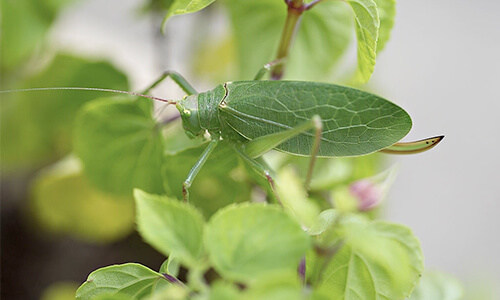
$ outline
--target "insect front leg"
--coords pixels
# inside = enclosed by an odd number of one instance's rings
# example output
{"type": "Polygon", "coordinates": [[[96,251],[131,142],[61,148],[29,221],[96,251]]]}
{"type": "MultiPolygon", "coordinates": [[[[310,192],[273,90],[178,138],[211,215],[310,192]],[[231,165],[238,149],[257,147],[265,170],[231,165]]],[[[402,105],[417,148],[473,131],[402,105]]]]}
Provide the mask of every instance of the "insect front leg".
{"type": "Polygon", "coordinates": [[[197,94],[198,93],[184,77],[177,72],[173,71],[165,71],[153,84],[144,91],[143,90],[143,94],[147,94],[148,92],[159,84],[164,80],[169,77],[180,87],[189,95],[197,94]]]}
{"type": "Polygon", "coordinates": [[[310,120],[302,124],[287,130],[259,137],[248,142],[244,146],[244,151],[250,158],[255,158],[260,156],[288,140],[311,129],[315,130],[313,143],[311,146],[311,158],[305,184],[306,189],[308,190],[311,179],[313,170],[318,153],[321,140],[322,130],[322,123],[321,119],[318,115],[314,115],[310,120]]]}
{"type": "Polygon", "coordinates": [[[189,189],[193,181],[203,166],[206,162],[208,158],[220,141],[218,136],[213,138],[203,152],[198,160],[192,168],[188,174],[187,178],[183,183],[183,197],[185,202],[189,202],[189,189]]]}

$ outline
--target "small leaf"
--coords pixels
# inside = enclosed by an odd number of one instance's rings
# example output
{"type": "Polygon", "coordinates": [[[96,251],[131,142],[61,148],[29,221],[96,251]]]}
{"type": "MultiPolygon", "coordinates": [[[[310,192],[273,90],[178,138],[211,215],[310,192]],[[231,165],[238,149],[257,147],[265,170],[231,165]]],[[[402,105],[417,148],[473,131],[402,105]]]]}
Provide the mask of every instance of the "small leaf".
{"type": "Polygon", "coordinates": [[[107,298],[103,295],[123,294],[126,296],[130,296],[134,299],[142,299],[152,294],[156,291],[169,286],[168,281],[160,274],[142,265],[134,263],[127,263],[129,264],[116,265],[102,268],[95,271],[90,274],[86,282],[81,285],[76,294],[76,299],[83,300],[91,300],[99,296],[107,298]]]}
{"type": "Polygon", "coordinates": [[[31,194],[30,209],[40,227],[53,233],[66,234],[82,240],[97,243],[109,243],[120,239],[132,232],[134,223],[134,205],[132,197],[119,197],[105,193],[91,186],[74,160],[66,160],[40,173],[36,178],[33,184],[31,194]]]}
{"type": "MultiPolygon", "coordinates": [[[[320,294],[327,290],[334,299],[351,299],[355,297],[362,299],[402,299],[408,297],[418,282],[423,269],[423,258],[419,243],[408,228],[400,225],[379,221],[370,222],[352,215],[348,215],[338,221],[333,222],[334,227],[323,233],[322,238],[333,241],[341,239],[343,243],[339,251],[335,254],[323,273],[322,279],[319,285],[320,294]]],[[[313,275],[314,270],[308,270],[313,275]]]]}
{"type": "Polygon", "coordinates": [[[137,223],[139,232],[146,242],[166,256],[173,254],[183,264],[192,268],[199,268],[203,248],[202,245],[202,236],[204,221],[200,213],[193,207],[189,205],[170,198],[153,195],[150,195],[140,190],[135,190],[134,195],[136,200],[137,210],[137,223]]]}
{"type": "Polygon", "coordinates": [[[351,7],[354,13],[355,19],[356,37],[357,35],[358,66],[355,79],[361,83],[367,82],[370,78],[374,70],[377,46],[377,42],[379,33],[380,21],[376,3],[372,0],[345,0],[351,7]]]}
{"type": "Polygon", "coordinates": [[[419,285],[415,289],[409,299],[410,300],[424,300],[428,299],[451,300],[456,300],[463,299],[464,293],[463,288],[458,280],[451,276],[447,274],[440,272],[425,272],[420,281],[419,285]]]}
{"type": "Polygon", "coordinates": [[[168,11],[163,21],[163,25],[171,16],[176,15],[196,12],[206,7],[216,0],[174,0],[174,2],[169,5],[168,11]]]}
{"type": "Polygon", "coordinates": [[[242,204],[229,206],[221,210],[211,218],[205,232],[204,242],[214,268],[225,278],[241,281],[250,282],[263,275],[270,272],[291,270],[296,271],[300,259],[310,246],[310,240],[297,223],[281,209],[276,206],[257,204],[242,204]]]}
{"type": "Polygon", "coordinates": [[[74,146],[77,156],[81,159],[85,173],[92,183],[103,190],[119,194],[131,195],[133,188],[140,188],[152,193],[163,193],[163,187],[161,172],[161,166],[163,162],[163,141],[159,130],[151,115],[152,103],[143,99],[132,100],[123,97],[97,99],[85,105],[79,113],[76,120],[74,138],[74,146]]]}
{"type": "Polygon", "coordinates": [[[396,12],[396,0],[375,0],[379,14],[380,20],[380,26],[378,39],[377,44],[377,53],[383,50],[387,42],[390,38],[391,33],[394,23],[396,12]]]}

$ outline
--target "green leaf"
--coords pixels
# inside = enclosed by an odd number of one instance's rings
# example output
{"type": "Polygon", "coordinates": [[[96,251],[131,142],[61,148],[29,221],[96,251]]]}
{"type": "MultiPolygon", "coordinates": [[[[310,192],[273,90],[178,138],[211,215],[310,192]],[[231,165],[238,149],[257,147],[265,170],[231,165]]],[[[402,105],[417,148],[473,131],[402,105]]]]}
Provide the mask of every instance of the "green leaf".
{"type": "Polygon", "coordinates": [[[219,280],[212,284],[210,291],[209,300],[226,300],[241,299],[242,297],[241,293],[240,292],[236,286],[230,283],[223,281],[219,280]]]}
{"type": "Polygon", "coordinates": [[[248,300],[300,300],[305,299],[301,284],[299,281],[296,270],[284,271],[272,272],[263,276],[258,277],[255,282],[245,292],[243,299],[248,300]]]}
{"type": "Polygon", "coordinates": [[[237,281],[250,282],[267,273],[279,271],[296,271],[300,259],[310,246],[310,240],[297,223],[281,209],[276,206],[257,204],[242,204],[240,205],[231,205],[221,210],[212,217],[205,231],[204,242],[211,262],[214,267],[223,277],[237,281]]]}
{"type": "Polygon", "coordinates": [[[147,194],[140,190],[135,190],[134,195],[136,200],[137,210],[137,223],[139,232],[146,242],[166,256],[173,254],[183,265],[193,268],[199,268],[203,250],[202,241],[202,236],[204,223],[202,215],[193,207],[185,203],[170,198],[147,194]]]}
{"type": "Polygon", "coordinates": [[[163,24],[173,15],[179,15],[183,14],[196,12],[206,7],[216,0],[174,0],[174,2],[169,5],[168,11],[164,19],[163,24]]]}
{"type": "Polygon", "coordinates": [[[459,281],[455,278],[447,274],[440,272],[425,272],[416,288],[409,299],[410,300],[438,299],[443,300],[456,300],[463,299],[464,294],[464,290],[459,281]]]}
{"type": "MultiPolygon", "coordinates": [[[[349,9],[340,3],[332,1],[323,3],[304,13],[297,35],[291,47],[289,57],[287,61],[285,77],[290,79],[313,80],[325,80],[325,76],[329,75],[335,65],[348,48],[351,36],[352,18],[349,9]]],[[[236,43],[237,56],[240,74],[231,80],[251,79],[263,65],[275,59],[276,53],[286,16],[286,5],[280,0],[227,0],[223,2],[227,7],[231,19],[234,39],[236,43]]]]}
{"type": "Polygon", "coordinates": [[[90,274],[86,282],[81,285],[76,294],[76,299],[83,300],[92,300],[99,296],[106,298],[104,295],[122,294],[126,296],[130,296],[134,299],[142,299],[152,294],[156,291],[169,286],[168,281],[160,274],[142,265],[134,263],[128,263],[126,264],[110,266],[99,269],[90,274]]]}
{"type": "Polygon", "coordinates": [[[161,176],[161,166],[163,162],[163,141],[159,128],[151,115],[152,105],[150,101],[142,99],[133,100],[125,97],[99,98],[84,106],[75,120],[74,146],[77,156],[81,159],[86,174],[93,184],[106,191],[121,194],[130,195],[135,187],[153,193],[163,193],[163,184],[161,176]]]}
{"type": "MultiPolygon", "coordinates": [[[[361,299],[402,299],[408,297],[418,282],[423,269],[423,258],[419,243],[408,228],[400,225],[379,221],[370,222],[352,215],[338,219],[338,215],[330,219],[332,226],[319,237],[323,239],[323,244],[343,242],[341,248],[335,255],[324,271],[318,289],[319,295],[328,292],[334,299],[353,299],[353,297],[361,299]]],[[[313,262],[319,258],[308,256],[308,276],[312,275],[317,267],[313,262]]]]}
{"type": "MultiPolygon", "coordinates": [[[[23,171],[38,168],[60,158],[70,152],[71,144],[71,135],[76,114],[83,104],[103,93],[88,91],[62,91],[21,92],[2,94],[0,129],[2,148],[0,155],[1,166],[2,172],[23,171]]],[[[129,89],[125,75],[106,62],[93,62],[70,56],[58,55],[46,69],[19,84],[8,88],[16,89],[40,87],[80,86],[87,87],[100,87],[123,90],[129,89]]]]}
{"type": "Polygon", "coordinates": [[[90,242],[109,243],[122,238],[132,232],[134,223],[134,204],[131,197],[118,197],[104,193],[91,186],[81,172],[79,166],[73,166],[74,162],[66,161],[40,173],[34,181],[31,193],[30,210],[42,229],[61,234],[66,234],[90,242]]]}
{"type": "MultiPolygon", "coordinates": [[[[252,188],[244,180],[244,175],[238,167],[238,159],[232,148],[228,145],[227,141],[221,141],[195,179],[189,191],[191,204],[200,209],[207,218],[214,214],[217,210],[229,204],[238,202],[249,201],[252,188]]],[[[181,151],[174,155],[166,155],[164,161],[163,170],[164,182],[169,195],[178,199],[182,199],[182,185],[192,167],[195,165],[207,144],[203,144],[195,148],[188,149],[181,151]]]]}
{"type": "Polygon", "coordinates": [[[394,25],[395,18],[396,12],[396,0],[375,0],[379,14],[380,19],[380,23],[379,34],[377,44],[377,53],[383,50],[387,42],[390,38],[392,29],[394,25]]]}
{"type": "Polygon", "coordinates": [[[163,274],[167,274],[176,277],[178,276],[180,268],[180,264],[178,259],[172,254],[171,253],[165,261],[164,261],[160,267],[159,272],[163,274]]]}
{"type": "Polygon", "coordinates": [[[364,83],[369,80],[374,70],[375,64],[377,46],[377,42],[379,34],[380,21],[377,6],[374,0],[347,0],[347,2],[351,7],[354,13],[355,20],[356,36],[357,36],[358,66],[355,78],[359,83],[364,83]]]}

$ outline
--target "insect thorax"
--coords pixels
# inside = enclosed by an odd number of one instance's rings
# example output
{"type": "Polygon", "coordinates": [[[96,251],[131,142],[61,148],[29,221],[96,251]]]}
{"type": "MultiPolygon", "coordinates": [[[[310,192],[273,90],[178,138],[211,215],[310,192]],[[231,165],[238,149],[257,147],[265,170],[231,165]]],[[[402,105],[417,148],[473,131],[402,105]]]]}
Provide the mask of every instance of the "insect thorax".
{"type": "Polygon", "coordinates": [[[218,85],[215,89],[195,95],[191,95],[180,101],[177,105],[178,110],[180,111],[184,129],[186,130],[186,134],[191,137],[195,137],[204,134],[205,130],[212,132],[220,132],[221,124],[219,118],[218,109],[219,105],[225,96],[225,89],[222,85],[218,85]]]}

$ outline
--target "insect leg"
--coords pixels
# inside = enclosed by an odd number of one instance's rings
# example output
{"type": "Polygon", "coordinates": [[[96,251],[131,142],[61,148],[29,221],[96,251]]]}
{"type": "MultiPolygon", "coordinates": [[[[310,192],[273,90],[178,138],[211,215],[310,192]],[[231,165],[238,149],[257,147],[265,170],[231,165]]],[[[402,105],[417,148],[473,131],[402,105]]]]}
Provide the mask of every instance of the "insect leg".
{"type": "Polygon", "coordinates": [[[240,146],[234,145],[233,148],[238,155],[246,162],[249,164],[252,169],[262,176],[267,180],[274,195],[278,203],[282,204],[280,200],[279,196],[276,190],[276,186],[275,181],[272,177],[270,170],[262,164],[260,163],[256,160],[247,155],[243,149],[240,146]]]}
{"type": "Polygon", "coordinates": [[[319,148],[321,141],[322,130],[323,128],[321,119],[318,115],[314,115],[316,116],[313,116],[312,121],[314,124],[315,132],[315,136],[313,146],[311,152],[311,157],[309,165],[305,183],[305,189],[309,191],[309,187],[312,177],[312,175],[317,156],[319,149],[319,148]]]}
{"type": "Polygon", "coordinates": [[[274,66],[283,64],[285,60],[285,58],[281,58],[270,62],[266,64],[258,71],[253,80],[261,80],[266,73],[270,72],[271,68],[274,66]]]}
{"type": "Polygon", "coordinates": [[[316,128],[318,123],[321,123],[319,116],[315,116],[310,120],[305,122],[295,127],[279,132],[263,136],[256,138],[244,144],[243,147],[246,154],[250,157],[255,158],[260,156],[274,148],[284,142],[306,131],[311,129],[316,128]]]}
{"type": "Polygon", "coordinates": [[[206,162],[208,158],[219,142],[219,137],[216,137],[211,140],[208,145],[203,152],[198,160],[192,168],[189,173],[186,179],[183,183],[183,193],[184,201],[187,202],[189,201],[189,189],[193,181],[203,166],[206,162]]]}
{"type": "Polygon", "coordinates": [[[189,95],[196,94],[198,93],[184,77],[178,73],[174,71],[165,71],[151,86],[146,89],[143,93],[144,94],[148,93],[148,92],[159,84],[164,80],[169,77],[175,82],[189,95]]]}

